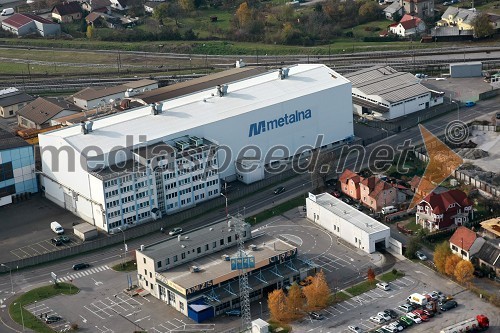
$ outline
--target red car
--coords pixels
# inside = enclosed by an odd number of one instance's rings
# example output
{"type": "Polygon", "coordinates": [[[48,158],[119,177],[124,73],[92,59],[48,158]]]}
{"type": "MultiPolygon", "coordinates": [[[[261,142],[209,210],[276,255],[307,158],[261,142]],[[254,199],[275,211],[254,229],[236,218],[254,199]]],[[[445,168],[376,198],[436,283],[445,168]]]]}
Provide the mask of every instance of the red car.
{"type": "Polygon", "coordinates": [[[338,198],[341,196],[341,193],[338,191],[334,191],[330,193],[335,197],[338,198]]]}
{"type": "Polygon", "coordinates": [[[413,313],[418,316],[421,320],[425,322],[430,320],[429,316],[426,315],[423,310],[414,310],[413,313]]]}

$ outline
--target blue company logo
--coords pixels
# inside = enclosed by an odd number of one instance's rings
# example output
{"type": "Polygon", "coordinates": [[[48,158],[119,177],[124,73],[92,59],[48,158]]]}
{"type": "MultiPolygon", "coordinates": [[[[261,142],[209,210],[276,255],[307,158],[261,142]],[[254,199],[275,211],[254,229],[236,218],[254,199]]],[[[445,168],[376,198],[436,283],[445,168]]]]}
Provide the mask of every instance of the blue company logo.
{"type": "Polygon", "coordinates": [[[312,118],[311,111],[312,110],[308,109],[304,111],[300,111],[296,110],[295,113],[290,114],[286,114],[282,117],[273,120],[267,121],[263,120],[256,123],[250,124],[249,131],[249,137],[255,136],[260,134],[263,132],[269,131],[287,125],[302,121],[303,120],[312,118]]]}

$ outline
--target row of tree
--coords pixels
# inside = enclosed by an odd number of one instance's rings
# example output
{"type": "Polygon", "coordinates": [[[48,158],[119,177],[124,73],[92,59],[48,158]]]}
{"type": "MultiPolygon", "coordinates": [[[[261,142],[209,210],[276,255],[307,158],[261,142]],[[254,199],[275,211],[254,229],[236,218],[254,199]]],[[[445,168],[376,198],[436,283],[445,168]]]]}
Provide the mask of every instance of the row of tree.
{"type": "Polygon", "coordinates": [[[437,269],[440,273],[445,274],[455,279],[459,282],[464,284],[468,283],[473,279],[474,267],[470,261],[464,260],[452,252],[449,245],[449,241],[444,241],[437,246],[434,252],[434,263],[437,269]]]}
{"type": "Polygon", "coordinates": [[[268,295],[268,306],[270,313],[271,320],[283,323],[288,323],[301,318],[305,315],[307,311],[311,311],[324,308],[329,304],[331,291],[326,281],[325,274],[321,270],[313,277],[308,278],[309,284],[301,288],[298,284],[294,283],[290,288],[286,295],[283,289],[276,289],[268,295]]]}

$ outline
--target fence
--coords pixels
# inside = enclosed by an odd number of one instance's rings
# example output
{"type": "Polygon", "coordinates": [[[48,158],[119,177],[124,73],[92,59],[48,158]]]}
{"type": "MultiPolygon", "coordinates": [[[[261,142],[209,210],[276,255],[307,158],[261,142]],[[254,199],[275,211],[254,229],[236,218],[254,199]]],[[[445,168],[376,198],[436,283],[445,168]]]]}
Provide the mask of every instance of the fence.
{"type": "Polygon", "coordinates": [[[479,94],[479,100],[483,100],[495,97],[496,96],[500,93],[500,88],[496,88],[498,89],[493,89],[489,91],[485,92],[479,94]]]}
{"type": "MultiPolygon", "coordinates": [[[[474,178],[458,170],[449,169],[446,171],[450,172],[452,177],[458,180],[462,181],[467,184],[469,184],[476,188],[488,193],[499,198],[500,194],[500,190],[493,186],[483,181],[474,178]]],[[[429,157],[421,152],[415,151],[415,156],[422,161],[427,162],[429,161],[429,157]]]]}
{"type": "Polygon", "coordinates": [[[496,130],[496,126],[492,125],[478,125],[474,124],[476,125],[470,125],[470,129],[473,130],[487,131],[491,131],[495,132],[496,130]]]}

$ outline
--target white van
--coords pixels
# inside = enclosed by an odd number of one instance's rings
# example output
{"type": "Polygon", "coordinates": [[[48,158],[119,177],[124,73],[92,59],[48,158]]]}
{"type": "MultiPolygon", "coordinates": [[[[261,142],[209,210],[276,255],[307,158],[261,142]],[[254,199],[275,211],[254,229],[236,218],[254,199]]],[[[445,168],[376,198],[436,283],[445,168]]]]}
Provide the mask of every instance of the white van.
{"type": "Polygon", "coordinates": [[[3,9],[0,15],[2,16],[6,16],[14,14],[14,12],[15,12],[13,8],[6,8],[4,9],[3,9]]]}
{"type": "Polygon", "coordinates": [[[51,222],[50,226],[52,231],[57,234],[59,235],[64,234],[64,230],[62,226],[57,222],[53,221],[55,222],[51,222]]]}
{"type": "Polygon", "coordinates": [[[387,291],[391,290],[391,289],[388,283],[382,282],[376,284],[377,288],[381,289],[382,290],[387,291]]]}
{"type": "Polygon", "coordinates": [[[387,207],[383,207],[381,211],[383,215],[393,213],[397,212],[397,210],[395,206],[385,206],[387,207]]]}

